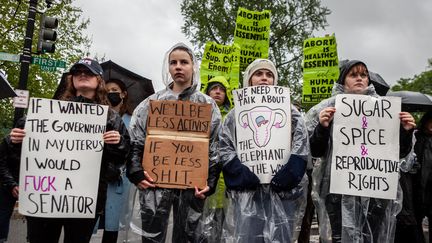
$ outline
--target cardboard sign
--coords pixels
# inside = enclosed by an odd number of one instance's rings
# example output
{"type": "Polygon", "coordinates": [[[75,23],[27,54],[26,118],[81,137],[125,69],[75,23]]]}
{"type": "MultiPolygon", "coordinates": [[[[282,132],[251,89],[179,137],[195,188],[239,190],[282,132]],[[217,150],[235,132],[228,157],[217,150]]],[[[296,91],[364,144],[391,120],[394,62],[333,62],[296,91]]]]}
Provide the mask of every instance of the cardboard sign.
{"type": "Polygon", "coordinates": [[[261,183],[265,184],[270,182],[275,173],[287,162],[291,146],[291,117],[290,94],[289,89],[285,87],[273,86],[255,86],[233,91],[235,107],[237,145],[237,155],[241,162],[245,165],[260,178],[261,183]]]}
{"type": "Polygon", "coordinates": [[[51,218],[93,218],[95,214],[102,154],[104,146],[103,135],[105,131],[108,111],[108,106],[37,98],[31,98],[25,126],[26,135],[22,144],[19,190],[19,212],[24,215],[51,218]]]}
{"type": "Polygon", "coordinates": [[[155,181],[155,183],[158,187],[169,188],[177,188],[181,189],[198,187],[203,190],[207,184],[208,173],[209,149],[209,141],[211,126],[212,105],[205,103],[196,103],[188,101],[168,100],[150,100],[149,114],[147,122],[147,134],[144,151],[143,162],[143,167],[155,181]]]}
{"type": "Polygon", "coordinates": [[[336,98],[336,112],[334,117],[333,132],[333,149],[331,171],[330,192],[334,193],[388,199],[395,199],[397,194],[399,167],[399,134],[400,124],[399,113],[401,109],[401,102],[400,97],[383,97],[377,98],[365,95],[338,95],[336,98]]]}
{"type": "Polygon", "coordinates": [[[163,136],[153,135],[146,138],[143,160],[143,167],[155,181],[156,186],[167,188],[181,188],[181,189],[197,187],[203,189],[207,185],[208,171],[208,163],[209,143],[208,139],[202,138],[163,136]]]}
{"type": "Polygon", "coordinates": [[[211,104],[201,103],[196,103],[188,101],[164,100],[150,100],[149,114],[147,121],[147,133],[150,135],[158,135],[163,134],[163,135],[203,137],[208,138],[210,135],[212,107],[211,104]]]}

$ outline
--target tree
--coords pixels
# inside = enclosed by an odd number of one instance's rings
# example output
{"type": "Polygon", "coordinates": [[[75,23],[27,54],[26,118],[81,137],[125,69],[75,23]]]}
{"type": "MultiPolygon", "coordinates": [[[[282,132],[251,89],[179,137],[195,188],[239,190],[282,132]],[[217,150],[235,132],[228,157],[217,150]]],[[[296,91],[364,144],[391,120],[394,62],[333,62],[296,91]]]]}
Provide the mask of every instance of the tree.
{"type": "MultiPolygon", "coordinates": [[[[56,52],[51,54],[42,54],[40,57],[66,61],[67,67],[76,61],[81,57],[89,55],[88,51],[91,43],[90,38],[83,34],[89,23],[89,19],[81,19],[81,9],[72,5],[72,0],[55,1],[48,9],[44,0],[38,0],[38,10],[44,12],[49,16],[58,18],[59,24],[57,31],[56,52]]],[[[22,53],[29,5],[27,1],[2,1],[0,8],[0,44],[0,52],[16,54],[22,53]]],[[[27,88],[30,92],[30,96],[37,97],[51,98],[56,89],[63,70],[59,69],[55,72],[51,72],[41,71],[38,65],[31,65],[27,84],[27,88]]],[[[12,126],[14,110],[11,103],[11,99],[2,99],[0,102],[1,117],[0,115],[0,135],[3,137],[12,126]]],[[[8,80],[13,87],[18,87],[20,68],[20,63],[16,63],[7,61],[0,61],[0,69],[4,70],[8,76],[8,80]]],[[[35,52],[38,36],[41,16],[38,12],[36,18],[32,52],[35,52]]]]}
{"type": "Polygon", "coordinates": [[[330,14],[330,9],[321,6],[321,2],[317,0],[284,1],[280,0],[271,1],[249,0],[183,0],[181,7],[181,11],[185,21],[181,31],[190,39],[196,50],[202,50],[207,41],[213,41],[219,44],[229,45],[233,43],[237,11],[239,7],[243,7],[247,9],[256,11],[271,10],[271,26],[269,59],[274,62],[279,73],[280,79],[279,85],[289,86],[295,98],[299,98],[302,90],[301,82],[302,78],[301,66],[303,41],[312,36],[313,31],[321,29],[327,26],[326,16],[330,14]]]}
{"type": "Polygon", "coordinates": [[[412,78],[402,78],[396,82],[398,83],[392,87],[392,91],[398,91],[402,90],[417,91],[427,94],[431,94],[432,95],[432,63],[432,59],[429,59],[428,62],[428,70],[427,70],[423,72],[418,75],[414,75],[414,77],[412,78]]]}

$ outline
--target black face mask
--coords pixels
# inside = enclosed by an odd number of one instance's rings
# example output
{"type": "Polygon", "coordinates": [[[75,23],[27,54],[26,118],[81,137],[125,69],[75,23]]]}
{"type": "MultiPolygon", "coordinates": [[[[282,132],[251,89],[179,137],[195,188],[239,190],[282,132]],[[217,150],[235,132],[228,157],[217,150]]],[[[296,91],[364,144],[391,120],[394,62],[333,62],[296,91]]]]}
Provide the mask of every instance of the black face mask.
{"type": "Polygon", "coordinates": [[[114,107],[118,105],[122,102],[122,98],[120,96],[120,92],[109,92],[107,96],[108,99],[111,105],[114,106],[114,107]]]}

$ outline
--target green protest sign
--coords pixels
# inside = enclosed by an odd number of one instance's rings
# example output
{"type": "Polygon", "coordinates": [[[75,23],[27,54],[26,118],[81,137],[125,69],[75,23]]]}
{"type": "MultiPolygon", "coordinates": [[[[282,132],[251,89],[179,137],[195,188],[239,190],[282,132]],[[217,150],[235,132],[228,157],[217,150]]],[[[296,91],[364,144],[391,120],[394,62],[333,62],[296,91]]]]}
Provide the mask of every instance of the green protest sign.
{"type": "Polygon", "coordinates": [[[240,55],[240,70],[244,71],[248,65],[256,59],[261,58],[268,58],[269,45],[270,33],[270,17],[271,13],[268,9],[261,12],[255,11],[251,11],[240,7],[237,14],[236,25],[234,37],[234,43],[238,44],[241,48],[240,55]]]}
{"type": "Polygon", "coordinates": [[[224,45],[218,44],[214,42],[207,42],[204,51],[201,64],[200,71],[201,84],[204,86],[212,77],[217,76],[224,76],[229,82],[232,89],[238,88],[239,82],[239,62],[240,48],[237,44],[229,45],[224,45]]]}
{"type": "Polygon", "coordinates": [[[330,97],[333,85],[337,80],[339,76],[339,72],[336,39],[334,35],[324,37],[310,38],[304,41],[303,50],[303,86],[302,103],[307,104],[315,104],[326,98],[330,97]]]}

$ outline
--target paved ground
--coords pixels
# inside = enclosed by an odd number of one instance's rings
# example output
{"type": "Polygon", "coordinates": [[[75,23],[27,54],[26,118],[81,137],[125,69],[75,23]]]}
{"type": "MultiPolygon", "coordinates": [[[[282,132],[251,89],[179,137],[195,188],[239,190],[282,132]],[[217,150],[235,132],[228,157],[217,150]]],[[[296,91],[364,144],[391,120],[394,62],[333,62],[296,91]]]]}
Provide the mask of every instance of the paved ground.
{"type": "MultiPolygon", "coordinates": [[[[24,217],[20,216],[19,214],[15,213],[12,218],[10,228],[9,239],[8,243],[26,243],[26,223],[24,217]]],[[[319,243],[318,228],[316,221],[312,226],[312,234],[310,240],[311,243],[319,243]]],[[[102,231],[97,231],[99,232],[92,237],[91,243],[100,243],[102,238],[102,231]]],[[[124,239],[125,232],[120,232],[119,237],[118,243],[125,243],[121,240],[120,239],[124,239]]],[[[136,238],[129,241],[127,243],[141,243],[140,239],[136,237],[136,238]]],[[[425,230],[426,242],[428,242],[428,234],[426,224],[423,230],[425,230]]],[[[171,239],[171,235],[168,235],[167,239],[171,239]]]]}

